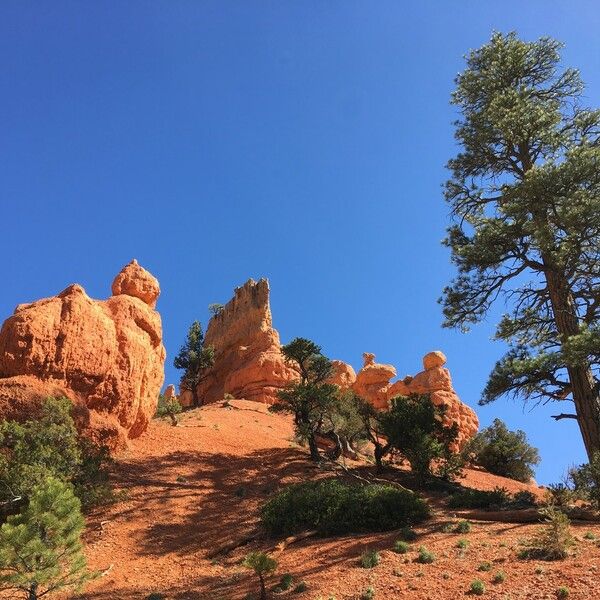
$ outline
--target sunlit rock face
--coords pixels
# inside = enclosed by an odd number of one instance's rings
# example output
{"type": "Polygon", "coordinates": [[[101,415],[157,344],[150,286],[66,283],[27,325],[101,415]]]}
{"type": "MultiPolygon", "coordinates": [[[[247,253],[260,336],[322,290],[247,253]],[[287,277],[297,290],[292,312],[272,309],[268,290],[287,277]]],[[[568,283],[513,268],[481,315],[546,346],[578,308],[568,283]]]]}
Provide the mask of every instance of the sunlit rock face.
{"type": "Polygon", "coordinates": [[[281,346],[278,332],[273,328],[269,299],[269,284],[265,278],[256,282],[250,278],[243,286],[236,288],[234,296],[210,321],[206,331],[205,344],[213,347],[215,351],[215,360],[213,366],[198,386],[197,395],[202,403],[209,403],[224,399],[224,394],[230,394],[235,397],[272,404],[277,399],[277,391],[298,377],[294,369],[287,365],[281,352],[281,346]]]}
{"type": "Polygon", "coordinates": [[[5,321],[0,331],[0,417],[22,419],[34,415],[45,397],[63,395],[72,399],[77,425],[91,437],[113,449],[126,445],[126,440],[142,435],[155,411],[158,396],[164,380],[165,350],[162,341],[161,318],[155,307],[160,291],[159,282],[133,259],[116,277],[112,286],[113,295],[106,300],[94,300],[88,296],[82,286],[75,283],[56,296],[17,306],[13,315],[5,321]]]}

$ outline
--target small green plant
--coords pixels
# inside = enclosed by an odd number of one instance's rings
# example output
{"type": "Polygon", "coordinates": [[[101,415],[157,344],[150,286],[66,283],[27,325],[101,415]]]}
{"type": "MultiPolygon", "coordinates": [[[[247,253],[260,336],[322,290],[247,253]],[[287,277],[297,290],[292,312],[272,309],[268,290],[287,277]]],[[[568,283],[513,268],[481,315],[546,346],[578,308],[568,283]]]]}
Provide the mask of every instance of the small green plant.
{"type": "Polygon", "coordinates": [[[304,581],[300,581],[295,587],[293,591],[295,593],[302,593],[308,590],[308,586],[306,582],[304,581]]]}
{"type": "Polygon", "coordinates": [[[418,551],[417,562],[423,564],[429,564],[435,562],[435,556],[432,552],[428,551],[425,546],[419,546],[418,551]]]}
{"type": "Polygon", "coordinates": [[[485,561],[481,563],[480,563],[478,567],[477,568],[478,571],[483,572],[487,572],[491,570],[492,566],[490,562],[489,561],[485,561]]]}
{"type": "Polygon", "coordinates": [[[373,568],[380,563],[380,556],[378,552],[373,550],[367,550],[362,553],[360,559],[360,563],[363,568],[373,568]]]}
{"type": "Polygon", "coordinates": [[[260,589],[260,600],[266,600],[267,598],[266,592],[265,577],[274,572],[277,567],[277,561],[263,552],[250,552],[245,558],[242,564],[247,568],[253,570],[259,579],[260,589]]]}
{"type": "Polygon", "coordinates": [[[536,567],[534,572],[535,572],[536,575],[541,575],[545,572],[543,568],[541,567],[536,567]]]}
{"type": "Polygon", "coordinates": [[[469,544],[469,541],[465,539],[461,539],[456,543],[456,547],[460,549],[464,549],[468,548],[469,544]]]}
{"type": "Polygon", "coordinates": [[[569,588],[565,586],[560,586],[562,587],[559,587],[556,593],[558,599],[563,600],[569,598],[570,594],[569,588]]]}
{"type": "Polygon", "coordinates": [[[588,540],[596,540],[597,538],[597,536],[592,532],[586,532],[583,537],[588,540]]]}
{"type": "Polygon", "coordinates": [[[552,507],[548,507],[540,511],[545,517],[545,523],[538,532],[527,544],[527,548],[523,549],[519,554],[519,558],[532,558],[544,560],[558,560],[566,558],[569,549],[573,543],[573,539],[570,530],[570,519],[562,512],[552,507]]]}
{"type": "Polygon", "coordinates": [[[393,546],[393,551],[399,554],[406,554],[410,549],[410,544],[402,540],[396,540],[393,546]]]}
{"type": "Polygon", "coordinates": [[[566,507],[573,503],[576,499],[576,495],[573,490],[563,483],[549,484],[546,491],[546,497],[545,499],[547,504],[558,507],[566,507]]]}
{"type": "Polygon", "coordinates": [[[293,577],[290,573],[286,573],[281,576],[281,577],[280,581],[278,585],[281,591],[286,591],[290,589],[292,587],[293,583],[293,577]]]}
{"type": "Polygon", "coordinates": [[[460,520],[456,525],[454,529],[455,532],[463,534],[470,533],[472,528],[472,524],[467,520],[460,520]]]}
{"type": "Polygon", "coordinates": [[[493,583],[498,584],[502,583],[506,580],[506,576],[504,572],[503,571],[499,571],[494,574],[492,581],[493,583]]]}
{"type": "Polygon", "coordinates": [[[478,595],[479,596],[484,594],[485,592],[485,584],[480,580],[475,580],[471,583],[470,588],[470,593],[474,595],[478,595]]]}
{"type": "Polygon", "coordinates": [[[371,600],[376,597],[375,596],[375,589],[371,586],[367,588],[366,588],[361,595],[361,600],[371,600]]]}

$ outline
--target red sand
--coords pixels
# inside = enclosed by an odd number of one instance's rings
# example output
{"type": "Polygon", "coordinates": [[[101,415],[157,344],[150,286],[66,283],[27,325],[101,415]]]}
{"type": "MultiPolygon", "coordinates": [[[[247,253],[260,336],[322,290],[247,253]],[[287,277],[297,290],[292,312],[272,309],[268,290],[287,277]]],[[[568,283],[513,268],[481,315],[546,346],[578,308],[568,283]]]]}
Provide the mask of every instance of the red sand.
{"type": "MultiPolygon", "coordinates": [[[[271,491],[283,483],[318,476],[323,472],[309,462],[305,451],[294,443],[290,418],[269,414],[263,404],[233,400],[233,409],[216,404],[183,414],[179,427],[172,427],[165,421],[153,421],[148,432],[117,460],[114,479],[118,488],[126,491],[127,499],[113,506],[99,510],[89,518],[86,540],[90,566],[105,571],[79,598],[90,600],[142,600],[152,592],[162,592],[168,600],[240,600],[256,590],[255,576],[239,565],[244,555],[253,549],[271,550],[278,541],[262,537],[212,560],[208,556],[217,548],[243,539],[257,530],[259,508],[271,491]]],[[[455,518],[437,502],[435,517],[417,529],[420,536],[407,556],[390,552],[395,534],[358,535],[325,539],[308,539],[288,546],[278,557],[279,570],[268,582],[271,588],[283,573],[290,572],[297,581],[306,581],[308,588],[304,593],[269,594],[272,598],[287,597],[303,600],[358,599],[367,586],[374,586],[377,600],[401,598],[447,600],[465,596],[472,581],[479,578],[487,585],[484,597],[506,600],[556,598],[557,587],[568,586],[571,599],[600,598],[596,589],[600,552],[595,542],[582,538],[590,530],[600,537],[600,525],[577,524],[572,527],[577,541],[572,557],[553,563],[516,559],[520,541],[530,537],[538,526],[508,523],[474,522],[471,534],[442,533],[442,526],[455,518]],[[357,560],[364,549],[375,549],[381,552],[381,563],[373,569],[362,569],[357,560]],[[417,547],[422,544],[436,555],[436,562],[425,566],[414,562],[417,547]],[[494,584],[491,577],[501,569],[507,577],[503,583],[494,584]],[[460,538],[469,540],[469,548],[462,552],[455,545],[460,538]],[[490,572],[479,572],[477,567],[486,560],[493,564],[490,572]]],[[[514,491],[533,487],[470,469],[461,483],[488,490],[499,485],[514,491]]]]}

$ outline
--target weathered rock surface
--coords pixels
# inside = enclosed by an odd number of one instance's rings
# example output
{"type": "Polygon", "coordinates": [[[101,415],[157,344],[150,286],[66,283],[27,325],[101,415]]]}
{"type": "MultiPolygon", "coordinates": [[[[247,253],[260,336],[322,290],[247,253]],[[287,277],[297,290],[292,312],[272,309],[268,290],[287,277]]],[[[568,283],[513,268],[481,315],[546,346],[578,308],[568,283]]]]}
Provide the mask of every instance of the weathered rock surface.
{"type": "Polygon", "coordinates": [[[73,284],[56,296],[17,306],[13,315],[5,321],[0,331],[0,417],[24,418],[34,414],[43,399],[50,395],[64,395],[70,398],[76,407],[75,414],[79,427],[97,440],[114,448],[125,445],[126,439],[141,436],[155,411],[159,391],[163,383],[165,353],[160,315],[154,309],[160,290],[157,280],[134,260],[117,275],[112,286],[113,296],[104,301],[92,300],[80,285],[73,284]]]}
{"type": "Polygon", "coordinates": [[[257,282],[251,279],[242,286],[235,289],[234,298],[212,317],[206,331],[205,344],[215,348],[215,361],[204,380],[198,385],[197,392],[203,404],[222,400],[225,394],[230,394],[239,399],[254,400],[271,404],[277,399],[277,391],[297,377],[296,372],[284,362],[278,331],[273,328],[269,300],[269,284],[265,278],[257,282]]]}
{"type": "Polygon", "coordinates": [[[340,360],[332,360],[332,373],[327,382],[329,383],[337,385],[343,389],[347,389],[353,386],[356,380],[356,373],[352,366],[340,360]]]}
{"type": "Polygon", "coordinates": [[[394,366],[375,363],[373,353],[364,353],[364,366],[358,373],[352,388],[356,393],[372,403],[377,408],[382,409],[387,407],[390,399],[398,395],[419,394],[430,394],[433,402],[437,405],[444,405],[446,409],[444,419],[447,425],[458,423],[458,435],[455,445],[456,451],[477,432],[479,425],[476,413],[468,406],[461,401],[453,388],[450,373],[444,366],[446,359],[445,355],[439,351],[427,353],[423,359],[424,371],[417,373],[414,377],[408,376],[401,380],[391,383],[391,379],[397,374],[394,366]]]}
{"type": "Polygon", "coordinates": [[[175,386],[174,384],[171,384],[167,386],[163,395],[166,401],[167,400],[168,401],[177,400],[177,396],[175,386]]]}

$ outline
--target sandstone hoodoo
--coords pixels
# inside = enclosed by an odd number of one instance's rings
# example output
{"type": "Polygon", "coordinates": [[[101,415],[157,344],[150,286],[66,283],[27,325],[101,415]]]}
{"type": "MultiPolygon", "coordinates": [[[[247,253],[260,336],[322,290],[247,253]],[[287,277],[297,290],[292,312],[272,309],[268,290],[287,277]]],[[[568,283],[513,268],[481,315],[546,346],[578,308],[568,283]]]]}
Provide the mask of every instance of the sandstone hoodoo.
{"type": "Polygon", "coordinates": [[[455,444],[457,450],[469,439],[474,436],[478,429],[479,423],[476,413],[468,406],[461,401],[453,387],[449,370],[445,368],[446,358],[442,352],[434,351],[425,355],[423,359],[424,370],[413,376],[408,376],[391,383],[392,378],[396,376],[396,369],[391,365],[375,363],[375,356],[371,353],[363,353],[364,365],[357,375],[355,383],[351,386],[354,391],[370,402],[376,407],[382,409],[386,407],[390,399],[398,395],[421,394],[430,394],[433,404],[445,406],[445,422],[449,425],[455,422],[458,426],[458,434],[455,444]]]}
{"type": "Polygon", "coordinates": [[[206,404],[223,399],[225,394],[230,394],[237,398],[260,401],[270,404],[276,400],[277,391],[297,377],[296,372],[284,362],[278,331],[273,328],[269,299],[269,284],[265,278],[256,282],[250,278],[243,286],[236,288],[234,298],[211,318],[205,336],[205,345],[214,347],[215,353],[214,364],[197,388],[199,398],[206,404]]]}
{"type": "Polygon", "coordinates": [[[21,419],[33,415],[44,397],[63,395],[72,399],[78,426],[96,440],[113,448],[123,446],[128,438],[135,438],[143,433],[155,411],[158,395],[164,380],[165,350],[162,341],[161,315],[154,308],[160,292],[158,281],[134,260],[116,276],[112,287],[113,295],[104,301],[91,299],[80,285],[73,284],[56,296],[17,306],[13,315],[5,321],[0,331],[0,417],[21,419]]]}

